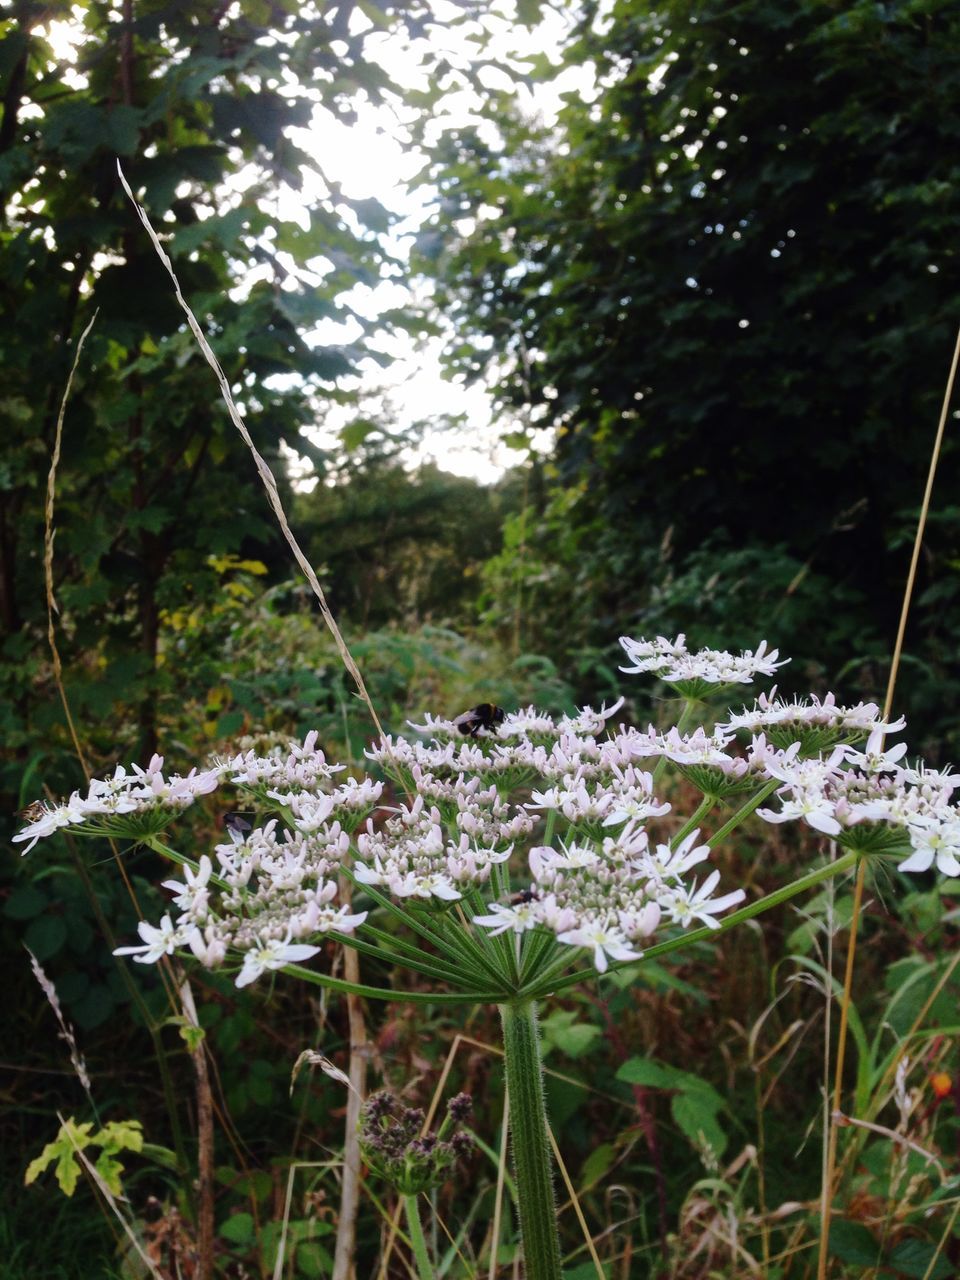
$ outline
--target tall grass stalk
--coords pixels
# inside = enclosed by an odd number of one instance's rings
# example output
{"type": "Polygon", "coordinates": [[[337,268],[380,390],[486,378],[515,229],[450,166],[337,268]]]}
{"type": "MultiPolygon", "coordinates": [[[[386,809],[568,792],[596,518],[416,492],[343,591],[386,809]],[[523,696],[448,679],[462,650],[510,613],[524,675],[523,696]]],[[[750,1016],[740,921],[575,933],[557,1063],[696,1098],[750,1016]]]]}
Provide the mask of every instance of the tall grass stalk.
{"type": "MultiPolygon", "coordinates": [[[[838,1139],[838,1126],[835,1117],[842,1114],[843,1076],[847,1030],[847,1016],[850,1003],[860,915],[866,872],[866,859],[860,862],[857,874],[852,917],[850,921],[840,1025],[838,1032],[827,1155],[822,1191],[821,1226],[817,1273],[818,1280],[826,1280],[831,1206],[834,1192],[838,1139]]],[[[959,326],[947,379],[907,576],[883,709],[883,720],[888,720],[891,712],[907,623],[913,596],[919,558],[931,502],[934,482],[942,448],[947,420],[960,358],[960,328],[959,326]]]]}

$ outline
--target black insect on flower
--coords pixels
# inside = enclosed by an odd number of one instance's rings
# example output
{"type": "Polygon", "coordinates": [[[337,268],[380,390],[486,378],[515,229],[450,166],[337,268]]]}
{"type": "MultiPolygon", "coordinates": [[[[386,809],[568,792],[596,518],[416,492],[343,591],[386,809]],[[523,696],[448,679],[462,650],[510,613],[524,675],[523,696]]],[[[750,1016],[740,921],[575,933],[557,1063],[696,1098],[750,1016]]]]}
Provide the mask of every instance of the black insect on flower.
{"type": "Polygon", "coordinates": [[[503,723],[505,716],[504,710],[492,703],[481,703],[456,717],[453,722],[460,733],[466,736],[475,737],[482,731],[488,731],[503,723]]]}
{"type": "Polygon", "coordinates": [[[223,815],[223,826],[230,833],[243,837],[252,830],[252,823],[247,819],[254,817],[253,813],[229,812],[223,815]]]}

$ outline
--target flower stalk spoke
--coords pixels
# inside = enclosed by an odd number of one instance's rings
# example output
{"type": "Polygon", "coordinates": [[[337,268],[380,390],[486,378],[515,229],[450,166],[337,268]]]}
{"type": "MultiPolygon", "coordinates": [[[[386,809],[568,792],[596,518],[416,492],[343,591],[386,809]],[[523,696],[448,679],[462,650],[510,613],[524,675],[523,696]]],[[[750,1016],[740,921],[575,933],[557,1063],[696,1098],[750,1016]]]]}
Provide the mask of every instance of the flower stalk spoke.
{"type": "MultiPolygon", "coordinates": [[[[327,936],[333,941],[352,948],[391,967],[408,968],[422,975],[458,986],[466,985],[473,987],[486,980],[485,975],[464,967],[459,972],[455,969],[433,963],[426,953],[420,952],[415,958],[406,953],[393,952],[383,946],[366,942],[362,937],[355,935],[341,935],[332,930],[327,936]]],[[[360,928],[366,929],[366,924],[360,928]]]]}

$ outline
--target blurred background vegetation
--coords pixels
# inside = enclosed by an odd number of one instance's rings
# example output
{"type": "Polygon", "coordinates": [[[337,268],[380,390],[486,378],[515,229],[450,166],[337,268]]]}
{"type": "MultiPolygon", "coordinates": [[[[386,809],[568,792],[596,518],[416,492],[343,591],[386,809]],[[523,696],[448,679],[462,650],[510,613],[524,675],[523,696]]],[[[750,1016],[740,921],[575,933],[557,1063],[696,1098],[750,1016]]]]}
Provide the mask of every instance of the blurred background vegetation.
{"type": "MultiPolygon", "coordinates": [[[[696,642],[736,648],[766,638],[794,657],[780,685],[878,699],[885,685],[911,543],[959,313],[960,11],[938,1],[751,0],[404,2],[12,0],[0,22],[0,797],[3,994],[3,1247],[10,1277],[120,1275],[111,1227],[83,1187],[73,1201],[20,1184],[23,1166],[83,1102],[22,948],[25,940],[51,976],[82,1042],[104,1117],[140,1117],[151,1142],[174,1150],[173,1168],[138,1169],[126,1189],[159,1238],[180,1212],[189,1237],[193,1116],[178,1092],[190,1065],[158,986],[109,955],[137,918],[106,851],[54,842],[22,863],[6,842],[25,803],[82,785],[45,639],[44,496],[57,416],[79,333],[97,311],[68,405],[56,494],[54,575],[64,684],[92,772],[159,752],[181,769],[251,733],[319,730],[330,754],[357,762],[372,731],[270,515],[261,487],[151,248],[118,186],[117,157],[163,235],[185,294],[203,322],[390,732],[423,713],[455,714],[480,699],[559,710],[618,695],[617,635],[685,632],[696,642]],[[413,345],[445,334],[451,420],[470,385],[486,384],[514,465],[489,482],[412,461],[426,425],[397,419],[374,395],[398,342],[413,345]],[[385,103],[424,163],[413,185],[430,197],[407,264],[390,235],[400,216],[384,200],[351,198],[295,136],[322,110],[348,125],[385,103]],[[356,292],[406,273],[420,299],[369,317],[356,292]],[[504,58],[481,20],[502,11],[535,52],[504,58]],[[384,70],[383,43],[413,50],[428,88],[384,70]],[[536,111],[537,90],[569,75],[556,115],[536,111]],[[331,319],[354,337],[333,345],[310,334],[331,319]],[[551,54],[535,51],[543,21],[565,34],[551,54]],[[168,1055],[173,1089],[164,1098],[155,1055],[168,1055]],[[458,30],[473,41],[458,61],[448,47],[458,30]],[[462,90],[473,92],[469,111],[447,109],[462,90]],[[52,34],[70,23],[72,54],[52,34]]],[[[725,1100],[730,1158],[758,1139],[749,1029],[779,993],[765,1036],[807,1019],[784,1092],[766,1094],[766,1207],[817,1195],[817,1144],[793,1161],[815,1116],[821,1026],[810,994],[776,987],[777,965],[814,954],[822,912],[804,930],[783,919],[724,944],[694,985],[683,968],[556,1010],[548,1061],[601,1094],[554,1082],[553,1110],[593,1226],[624,1220],[606,1243],[613,1276],[743,1274],[714,1225],[731,1206],[759,1232],[754,1166],[720,1176],[688,1213],[703,1166],[694,1143],[673,1149],[684,1083],[614,1078],[638,1050],[707,1079],[725,1100]]],[[[319,1074],[287,1104],[291,1061],[317,1038],[335,1059],[348,1036],[344,1012],[279,988],[273,1005],[210,979],[201,1011],[218,1074],[218,1207],[224,1275],[269,1274],[288,1161],[324,1158],[342,1145],[342,1091],[319,1074]]],[[[952,409],[897,696],[913,747],[938,764],[957,757],[960,680],[960,475],[952,409]]],[[[888,1275],[955,1275],[955,1241],[936,1261],[914,1200],[892,1207],[913,1175],[886,1151],[850,1170],[834,1261],[859,1276],[882,1254],[888,1275]]],[[[908,977],[919,1009],[956,938],[950,898],[926,886],[868,920],[860,981],[870,1033],[910,1012],[888,1007],[908,977]]],[[[376,1067],[388,1082],[427,1097],[457,1024],[400,1006],[371,1013],[376,1067]]],[[[337,1183],[320,1178],[299,1209],[289,1275],[327,1275],[337,1183]]],[[[459,1072],[478,1097],[478,1128],[491,1143],[498,1124],[497,1064],[475,1053],[459,1072]]],[[[162,868],[143,852],[128,861],[141,900],[160,902],[162,868]]],[[[768,1262],[764,1275],[806,1274],[814,1217],[796,1235],[797,1269],[768,1262]]],[[[470,1222],[489,1217],[495,1165],[480,1166],[470,1222]]],[[[356,1275],[372,1274],[379,1221],[362,1227],[356,1275]]],[[[766,849],[773,877],[801,864],[810,847],[766,849]]],[[[752,877],[757,846],[746,845],[732,864],[752,877]]],[[[953,1102],[929,1122],[957,1130],[953,1102]]],[[[929,1050],[951,1068],[948,1035],[929,1050]]],[[[214,809],[197,841],[215,837],[214,809]]]]}

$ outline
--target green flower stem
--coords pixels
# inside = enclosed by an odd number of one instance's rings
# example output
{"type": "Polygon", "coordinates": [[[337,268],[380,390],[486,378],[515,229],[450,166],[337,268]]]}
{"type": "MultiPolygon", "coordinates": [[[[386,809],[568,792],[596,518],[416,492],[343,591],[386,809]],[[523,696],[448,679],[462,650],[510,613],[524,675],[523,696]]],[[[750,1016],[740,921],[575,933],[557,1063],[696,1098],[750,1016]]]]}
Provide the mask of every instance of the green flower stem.
{"type": "MultiPolygon", "coordinates": [[[[530,997],[533,992],[551,992],[555,989],[553,984],[578,958],[579,950],[566,944],[557,944],[557,952],[551,953],[548,960],[539,968],[539,972],[530,976],[530,980],[524,982],[518,994],[524,998],[530,997]]],[[[580,972],[580,981],[590,975],[580,972]]]]}
{"type": "Polygon", "coordinates": [[[706,794],[695,812],[671,839],[670,844],[670,849],[676,849],[685,837],[692,831],[699,826],[704,817],[708,815],[715,805],[717,800],[706,794]]]}
{"type": "MultiPolygon", "coordinates": [[[[502,980],[502,975],[483,959],[482,954],[476,954],[476,947],[466,930],[458,929],[452,937],[444,933],[442,918],[438,917],[432,929],[423,922],[422,914],[399,906],[390,898],[369,885],[359,885],[361,889],[375,902],[392,916],[432,945],[456,968],[462,968],[465,955],[469,954],[486,973],[498,983],[502,980]]],[[[343,871],[354,885],[358,883],[346,865],[343,871]]]]}
{"type": "MultiPolygon", "coordinates": [[[[520,984],[520,976],[515,944],[515,935],[510,931],[502,934],[488,937],[489,946],[500,959],[501,971],[506,975],[510,990],[516,990],[520,984]]],[[[491,888],[494,901],[501,902],[510,899],[510,881],[509,870],[506,864],[494,864],[491,868],[491,888]]]]}
{"type": "Polygon", "coordinates": [[[554,809],[549,809],[547,813],[543,838],[543,844],[548,847],[552,841],[557,818],[557,811],[554,809]]]}
{"type": "MultiPolygon", "coordinates": [[[[701,927],[644,950],[642,960],[653,959],[705,940],[714,938],[745,920],[752,918],[818,884],[853,867],[862,855],[860,850],[850,850],[846,854],[790,884],[724,917],[717,928],[701,927]]],[[[537,999],[558,993],[584,980],[589,974],[578,972],[569,975],[554,983],[541,982],[524,994],[537,999]]],[[[611,965],[608,972],[638,962],[634,960],[611,965]]]]}
{"type": "Polygon", "coordinates": [[[561,1263],[552,1175],[552,1161],[547,1128],[536,1006],[530,999],[499,1005],[503,1028],[507,1085],[510,1107],[511,1144],[516,1175],[518,1205],[523,1246],[525,1280],[561,1280],[561,1263]]]}
{"type": "Polygon", "coordinates": [[[389,951],[397,958],[389,963],[404,964],[409,960],[410,964],[428,963],[437,970],[444,970],[449,980],[456,981],[463,976],[463,967],[460,961],[454,962],[443,957],[427,953],[396,935],[371,925],[366,920],[362,926],[363,938],[373,938],[379,945],[379,954],[384,955],[389,951]]]}
{"type": "Polygon", "coordinates": [[[539,928],[523,936],[521,955],[521,980],[524,984],[551,965],[556,957],[558,948],[564,944],[558,944],[552,931],[543,928],[539,928]]]}
{"type": "Polygon", "coordinates": [[[501,995],[498,999],[502,999],[505,992],[514,990],[516,986],[498,958],[499,953],[495,945],[497,941],[479,929],[475,932],[461,923],[451,925],[450,931],[454,936],[454,943],[465,954],[471,957],[476,964],[500,987],[501,995]]]}
{"type": "MultiPolygon", "coordinates": [[[[678,733],[682,734],[695,716],[694,708],[698,705],[698,699],[688,697],[684,699],[684,708],[678,721],[676,727],[678,733]]],[[[652,778],[654,790],[667,765],[667,757],[662,755],[654,768],[652,778]]]]}
{"type": "MultiPolygon", "coordinates": [[[[114,962],[131,1001],[136,1007],[151,1038],[158,1067],[177,1160],[177,1167],[181,1177],[186,1178],[192,1164],[187,1153],[177,1103],[177,1096],[161,1031],[145,1001],[138,985],[129,973],[132,966],[125,963],[123,957],[113,956],[114,962]]],[[[68,841],[74,860],[75,867],[101,931],[112,954],[117,941],[91,880],[85,863],[72,844],[68,841]]]]}
{"type": "MultiPolygon", "coordinates": [[[[199,868],[199,862],[171,848],[163,843],[158,836],[151,836],[139,841],[143,846],[148,847],[179,866],[185,866],[196,872],[199,868]]],[[[226,881],[213,872],[210,877],[210,883],[221,889],[228,889],[229,887],[226,881]]]]}
{"type": "Polygon", "coordinates": [[[430,1005],[459,1005],[481,1003],[497,1003],[502,997],[502,991],[424,992],[366,986],[335,978],[326,973],[291,963],[283,966],[281,972],[319,986],[342,993],[356,995],[362,998],[430,1005]]]}
{"type": "Polygon", "coordinates": [[[410,1234],[410,1238],[418,1273],[419,1280],[435,1280],[434,1273],[427,1250],[426,1242],[420,1217],[418,1198],[416,1194],[406,1194],[402,1197],[410,1234]]]}
{"type": "Polygon", "coordinates": [[[383,946],[374,945],[355,935],[345,935],[331,930],[326,936],[344,946],[351,947],[362,954],[381,960],[384,964],[394,967],[408,968],[425,976],[456,985],[462,985],[465,979],[474,985],[485,980],[483,974],[466,968],[456,969],[452,966],[432,962],[432,958],[423,953],[413,956],[407,952],[403,953],[394,952],[383,946]]]}
{"type": "Polygon", "coordinates": [[[716,848],[727,835],[743,822],[751,813],[783,783],[777,779],[771,779],[750,799],[744,803],[718,831],[713,834],[710,841],[711,847],[716,848]]]}

